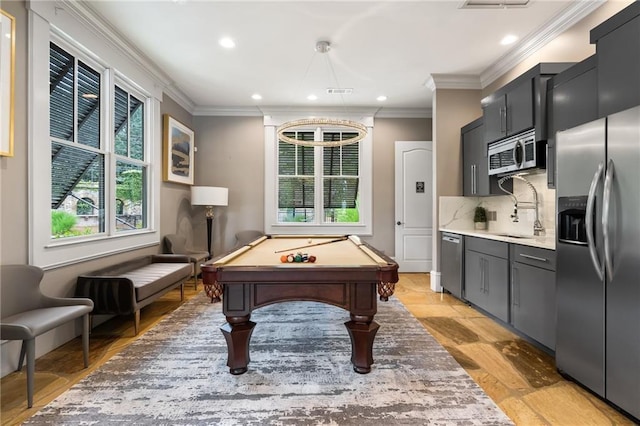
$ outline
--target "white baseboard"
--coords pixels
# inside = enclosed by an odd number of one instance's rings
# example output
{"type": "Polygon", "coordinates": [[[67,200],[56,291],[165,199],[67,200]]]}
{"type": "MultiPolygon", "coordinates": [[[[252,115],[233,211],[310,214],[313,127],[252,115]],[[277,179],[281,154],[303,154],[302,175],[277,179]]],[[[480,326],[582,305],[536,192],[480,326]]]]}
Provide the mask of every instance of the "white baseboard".
{"type": "Polygon", "coordinates": [[[432,270],[430,273],[430,287],[432,291],[437,292],[442,292],[441,279],[441,272],[432,270]]]}

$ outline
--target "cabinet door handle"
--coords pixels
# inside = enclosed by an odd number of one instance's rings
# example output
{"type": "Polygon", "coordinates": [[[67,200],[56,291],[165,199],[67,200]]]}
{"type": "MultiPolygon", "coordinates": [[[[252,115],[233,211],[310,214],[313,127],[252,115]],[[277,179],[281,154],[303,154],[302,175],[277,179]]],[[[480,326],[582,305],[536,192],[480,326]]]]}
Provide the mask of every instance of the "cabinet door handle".
{"type": "Polygon", "coordinates": [[[480,279],[481,287],[480,285],[481,292],[484,292],[484,266],[483,259],[481,258],[479,259],[480,269],[480,279]]]}
{"type": "Polygon", "coordinates": [[[500,129],[502,133],[506,133],[507,129],[506,128],[506,107],[501,107],[500,110],[500,129]]]}
{"type": "Polygon", "coordinates": [[[516,267],[512,267],[512,305],[515,306],[519,306],[519,300],[520,296],[519,291],[519,284],[517,268],[516,267]]]}
{"type": "Polygon", "coordinates": [[[490,287],[490,282],[487,278],[488,273],[489,263],[487,259],[483,259],[484,263],[484,269],[483,267],[485,279],[485,284],[484,289],[485,287],[485,293],[489,293],[490,290],[489,285],[490,287]]]}
{"type": "Polygon", "coordinates": [[[548,262],[548,259],[535,256],[521,253],[520,256],[525,258],[543,262],[548,262]]]}
{"type": "Polygon", "coordinates": [[[471,166],[472,168],[472,194],[476,195],[477,193],[477,173],[476,171],[477,167],[475,164],[471,166]]]}

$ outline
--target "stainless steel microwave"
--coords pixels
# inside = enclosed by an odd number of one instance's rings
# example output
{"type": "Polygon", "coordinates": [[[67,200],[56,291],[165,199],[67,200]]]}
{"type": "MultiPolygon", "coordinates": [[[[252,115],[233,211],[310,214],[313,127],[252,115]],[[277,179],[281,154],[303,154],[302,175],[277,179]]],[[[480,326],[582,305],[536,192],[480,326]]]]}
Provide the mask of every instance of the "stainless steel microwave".
{"type": "Polygon", "coordinates": [[[493,175],[509,173],[543,166],[546,160],[545,158],[546,141],[536,141],[535,133],[534,129],[526,132],[489,144],[488,149],[488,165],[489,175],[493,175]]]}

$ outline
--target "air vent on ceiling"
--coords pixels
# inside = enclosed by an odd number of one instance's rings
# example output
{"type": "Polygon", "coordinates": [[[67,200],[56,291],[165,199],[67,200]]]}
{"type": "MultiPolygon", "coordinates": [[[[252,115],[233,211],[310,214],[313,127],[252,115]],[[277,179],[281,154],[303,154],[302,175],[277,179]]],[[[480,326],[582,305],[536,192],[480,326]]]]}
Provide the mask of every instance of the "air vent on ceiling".
{"type": "Polygon", "coordinates": [[[345,95],[352,94],[353,90],[352,88],[327,88],[326,91],[327,94],[340,95],[345,95]]]}
{"type": "Polygon", "coordinates": [[[470,9],[479,8],[521,8],[528,7],[531,1],[532,0],[465,0],[461,8],[466,8],[470,9]]]}

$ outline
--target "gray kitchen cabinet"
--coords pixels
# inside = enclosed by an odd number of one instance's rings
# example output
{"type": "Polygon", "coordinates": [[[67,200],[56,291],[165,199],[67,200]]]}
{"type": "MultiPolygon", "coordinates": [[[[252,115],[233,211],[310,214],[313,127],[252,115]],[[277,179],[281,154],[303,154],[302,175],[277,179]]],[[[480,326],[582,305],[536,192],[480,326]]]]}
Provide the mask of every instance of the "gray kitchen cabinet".
{"type": "Polygon", "coordinates": [[[505,322],[509,322],[509,278],[508,243],[504,242],[473,237],[465,237],[465,268],[464,299],[505,322]]]}
{"type": "Polygon", "coordinates": [[[547,184],[549,188],[555,188],[556,169],[555,164],[555,138],[556,132],[568,129],[598,119],[597,67],[597,59],[594,55],[556,75],[550,79],[547,85],[548,91],[548,122],[549,136],[547,142],[547,184]]]}
{"type": "Polygon", "coordinates": [[[514,244],[511,244],[510,250],[511,266],[511,323],[513,327],[552,350],[555,350],[556,328],[555,259],[555,251],[514,244]]]}
{"type": "Polygon", "coordinates": [[[604,117],[622,111],[640,104],[640,2],[634,2],[626,8],[590,31],[590,42],[596,44],[598,83],[598,117],[604,117]]]}
{"type": "MultiPolygon", "coordinates": [[[[480,117],[461,128],[461,140],[463,156],[463,196],[476,196],[499,195],[505,194],[499,188],[497,184],[497,178],[488,175],[488,165],[487,144],[484,137],[484,131],[483,118],[480,117]]],[[[508,190],[512,192],[513,181],[510,180],[502,185],[508,190]]]]}
{"type": "Polygon", "coordinates": [[[484,140],[484,132],[483,119],[479,118],[461,128],[461,139],[463,155],[463,196],[489,195],[488,163],[487,160],[487,146],[484,140]]]}
{"type": "Polygon", "coordinates": [[[483,99],[482,103],[485,132],[485,141],[488,143],[514,135],[530,129],[535,129],[536,140],[545,140],[547,136],[546,109],[546,97],[547,93],[546,84],[549,78],[573,65],[572,63],[540,63],[483,99]]]}
{"type": "Polygon", "coordinates": [[[505,93],[499,92],[489,96],[483,100],[483,114],[485,121],[486,131],[486,139],[488,142],[497,140],[510,135],[516,134],[533,127],[534,123],[533,104],[533,81],[530,77],[522,80],[518,79],[518,84],[508,90],[505,93]]]}

